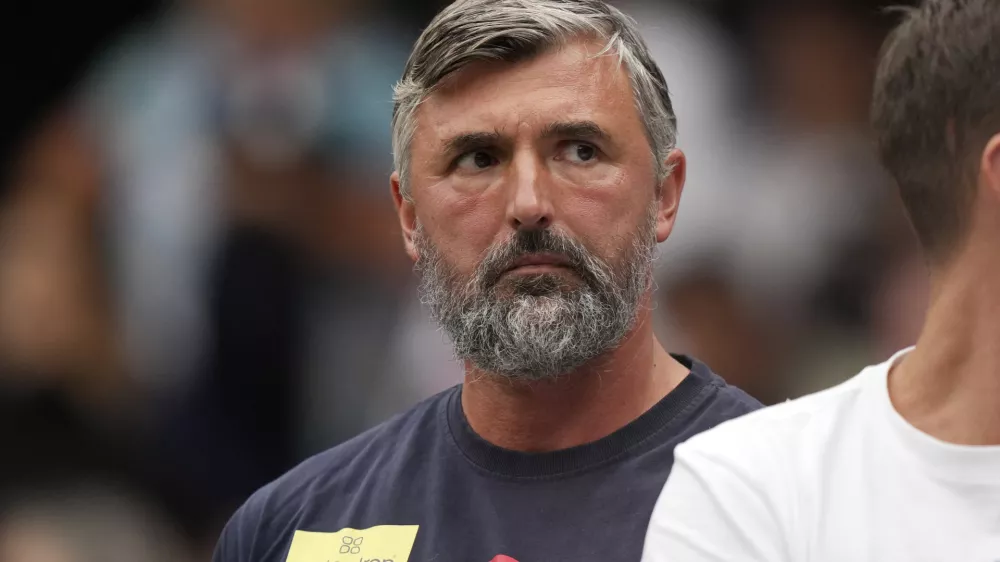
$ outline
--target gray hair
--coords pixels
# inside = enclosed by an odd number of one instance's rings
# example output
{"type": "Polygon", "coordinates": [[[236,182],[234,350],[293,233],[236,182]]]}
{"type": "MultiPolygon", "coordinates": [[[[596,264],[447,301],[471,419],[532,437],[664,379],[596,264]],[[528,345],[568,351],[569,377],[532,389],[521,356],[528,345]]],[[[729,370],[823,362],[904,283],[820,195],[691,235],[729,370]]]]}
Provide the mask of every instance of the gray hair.
{"type": "Polygon", "coordinates": [[[606,47],[598,54],[614,53],[628,71],[636,106],[644,126],[655,161],[658,184],[670,173],[665,161],[676,143],[677,123],[666,82],[639,33],[635,20],[600,0],[457,0],[438,14],[420,36],[406,64],[402,78],[395,89],[392,125],[394,164],[400,178],[400,191],[405,198],[409,198],[410,145],[416,129],[416,111],[422,101],[448,76],[473,62],[482,61],[518,62],[579,37],[594,37],[606,41],[606,47]]]}
{"type": "Polygon", "coordinates": [[[470,362],[488,376],[523,382],[558,379],[618,347],[634,327],[642,302],[651,281],[652,262],[656,246],[657,203],[653,201],[647,208],[645,220],[629,239],[622,236],[622,253],[609,261],[595,254],[579,241],[557,230],[543,229],[520,231],[505,241],[492,247],[471,275],[462,275],[451,265],[418,224],[414,239],[420,258],[417,263],[421,299],[452,342],[457,359],[470,362]],[[565,256],[582,284],[576,286],[557,275],[542,274],[518,279],[501,279],[520,256],[541,251],[565,256]]]}

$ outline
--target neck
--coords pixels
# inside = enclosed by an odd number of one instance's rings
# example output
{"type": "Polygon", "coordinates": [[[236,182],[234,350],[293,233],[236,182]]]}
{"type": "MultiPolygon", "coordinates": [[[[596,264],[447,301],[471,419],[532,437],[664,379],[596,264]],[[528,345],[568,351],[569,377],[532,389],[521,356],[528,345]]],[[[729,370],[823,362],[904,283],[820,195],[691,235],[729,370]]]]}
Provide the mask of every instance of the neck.
{"type": "Polygon", "coordinates": [[[649,307],[640,307],[641,313],[635,327],[618,348],[580,369],[552,381],[519,383],[468,368],[462,395],[462,405],[470,425],[481,437],[497,446],[516,451],[535,452],[553,451],[581,445],[601,439],[633,421],[663,398],[684,379],[689,371],[669,355],[654,337],[649,307]]]}
{"type": "Polygon", "coordinates": [[[979,260],[973,257],[974,249],[967,251],[934,280],[930,306],[924,328],[916,347],[889,376],[889,392],[895,408],[911,424],[926,433],[947,442],[970,445],[1000,445],[1000,346],[997,341],[1000,336],[1000,292],[996,289],[1000,278],[1000,265],[985,247],[979,260]]]}

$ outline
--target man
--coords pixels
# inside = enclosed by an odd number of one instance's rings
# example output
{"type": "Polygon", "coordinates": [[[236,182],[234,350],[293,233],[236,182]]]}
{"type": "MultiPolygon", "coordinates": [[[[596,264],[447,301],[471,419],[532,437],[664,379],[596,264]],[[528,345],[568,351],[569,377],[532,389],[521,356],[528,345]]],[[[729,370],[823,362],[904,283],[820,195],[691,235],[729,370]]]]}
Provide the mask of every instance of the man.
{"type": "Polygon", "coordinates": [[[752,414],[694,438],[677,449],[676,465],[654,510],[642,560],[649,562],[765,561],[842,562],[934,560],[991,562],[1000,559],[1000,352],[996,341],[1000,330],[1000,257],[995,246],[1000,232],[1000,54],[1000,14],[994,0],[928,0],[910,10],[885,47],[876,80],[872,117],[882,162],[895,179],[931,270],[931,303],[917,345],[865,370],[839,387],[752,414]]]}
{"type": "Polygon", "coordinates": [[[655,244],[666,239],[673,225],[684,180],[685,156],[674,147],[675,122],[665,82],[635,30],[635,22],[598,0],[459,0],[437,16],[418,40],[397,89],[393,123],[396,170],[390,181],[408,251],[421,274],[423,296],[466,365],[465,384],[434,397],[384,425],[307,462],[251,497],[226,528],[216,552],[216,562],[305,562],[341,560],[445,561],[638,560],[650,512],[671,465],[673,446],[694,434],[759,406],[692,359],[669,355],[653,337],[651,263],[655,244]]]}

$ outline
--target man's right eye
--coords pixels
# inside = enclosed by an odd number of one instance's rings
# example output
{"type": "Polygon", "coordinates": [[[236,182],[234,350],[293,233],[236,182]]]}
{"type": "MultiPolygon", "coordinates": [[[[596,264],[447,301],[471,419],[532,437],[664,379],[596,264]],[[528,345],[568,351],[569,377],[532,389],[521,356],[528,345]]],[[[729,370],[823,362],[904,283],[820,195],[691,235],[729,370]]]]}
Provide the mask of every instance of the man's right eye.
{"type": "Polygon", "coordinates": [[[484,151],[471,151],[458,158],[456,162],[456,168],[463,171],[470,172],[474,172],[486,169],[496,164],[498,160],[489,153],[484,151]]]}

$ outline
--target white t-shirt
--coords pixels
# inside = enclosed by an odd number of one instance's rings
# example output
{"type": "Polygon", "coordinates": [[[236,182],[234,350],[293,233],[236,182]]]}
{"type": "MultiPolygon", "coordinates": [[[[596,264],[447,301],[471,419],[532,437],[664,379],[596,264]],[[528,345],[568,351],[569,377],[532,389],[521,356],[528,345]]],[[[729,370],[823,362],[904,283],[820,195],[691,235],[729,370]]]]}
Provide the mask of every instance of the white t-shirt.
{"type": "Polygon", "coordinates": [[[869,367],[848,382],[825,391],[759,411],[725,423],[678,446],[672,472],[654,510],[646,540],[643,562],[780,562],[1000,562],[1000,446],[983,447],[961,446],[942,442],[912,427],[896,412],[888,396],[887,378],[890,367],[905,351],[882,364],[869,367]]]}

